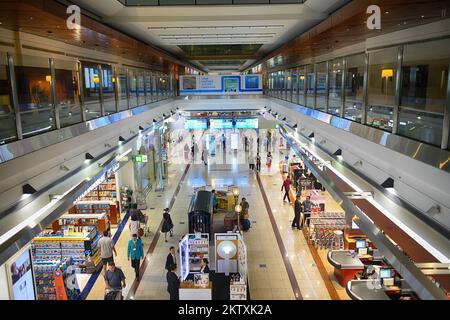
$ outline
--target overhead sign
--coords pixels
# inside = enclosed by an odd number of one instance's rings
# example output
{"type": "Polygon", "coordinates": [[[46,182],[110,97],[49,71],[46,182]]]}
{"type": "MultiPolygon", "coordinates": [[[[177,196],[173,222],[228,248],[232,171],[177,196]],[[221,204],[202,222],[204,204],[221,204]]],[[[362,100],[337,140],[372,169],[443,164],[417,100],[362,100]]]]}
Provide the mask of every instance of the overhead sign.
{"type": "Polygon", "coordinates": [[[139,163],[147,163],[148,161],[148,156],[146,155],[137,155],[133,156],[133,161],[139,163]]]}
{"type": "Polygon", "coordinates": [[[205,94],[210,95],[237,94],[262,94],[262,74],[252,74],[248,75],[190,75],[180,76],[180,95],[201,95],[205,94]]]}

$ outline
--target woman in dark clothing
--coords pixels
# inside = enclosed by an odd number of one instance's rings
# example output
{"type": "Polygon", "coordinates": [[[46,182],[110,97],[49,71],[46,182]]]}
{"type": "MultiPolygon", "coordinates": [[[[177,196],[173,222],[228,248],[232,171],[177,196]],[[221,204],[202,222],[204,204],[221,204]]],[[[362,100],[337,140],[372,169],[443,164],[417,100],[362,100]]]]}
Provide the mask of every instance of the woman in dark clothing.
{"type": "Polygon", "coordinates": [[[165,242],[167,242],[167,232],[171,232],[170,233],[171,238],[173,235],[173,223],[171,217],[169,213],[169,208],[165,208],[167,209],[164,209],[163,218],[163,223],[161,231],[162,232],[165,234],[165,242]]]}
{"type": "Polygon", "coordinates": [[[209,273],[209,263],[207,258],[203,258],[201,261],[201,266],[200,273],[209,273]]]}
{"type": "Polygon", "coordinates": [[[167,290],[169,292],[170,296],[170,300],[179,300],[179,293],[180,281],[176,273],[175,272],[177,268],[177,266],[176,265],[172,265],[171,264],[170,269],[167,273],[166,277],[168,285],[167,290]]]}

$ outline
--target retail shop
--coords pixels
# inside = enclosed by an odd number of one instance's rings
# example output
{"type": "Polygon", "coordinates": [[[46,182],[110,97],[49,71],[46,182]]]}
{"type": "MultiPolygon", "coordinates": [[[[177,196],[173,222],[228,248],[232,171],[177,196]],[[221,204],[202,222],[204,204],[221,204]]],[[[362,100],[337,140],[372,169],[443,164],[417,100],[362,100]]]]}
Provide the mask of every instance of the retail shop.
{"type": "MultiPolygon", "coordinates": [[[[292,181],[292,193],[300,194],[303,201],[308,197],[312,203],[310,212],[302,215],[304,226],[303,233],[312,250],[316,251],[326,269],[338,283],[334,285],[339,290],[344,289],[351,299],[360,300],[411,300],[420,299],[408,283],[403,279],[401,275],[387,260],[380,252],[375,245],[359,227],[360,219],[345,212],[326,190],[305,164],[303,158],[317,166],[318,170],[324,171],[331,170],[323,160],[319,158],[310,149],[302,148],[302,157],[295,156],[279,165],[289,168],[285,173],[292,181]]],[[[359,194],[354,196],[364,201],[363,195],[359,194]]]]}
{"type": "Polygon", "coordinates": [[[229,233],[216,233],[214,236],[213,246],[211,246],[209,233],[197,233],[185,235],[179,244],[181,281],[179,292],[180,300],[211,300],[216,299],[243,300],[247,300],[247,255],[246,246],[242,235],[239,233],[227,232],[229,233]],[[215,262],[215,269],[205,273],[201,271],[201,262],[204,258],[211,262],[213,258],[215,262]],[[213,249],[214,255],[210,254],[213,249]]]}
{"type": "Polygon", "coordinates": [[[124,188],[121,180],[130,158],[127,153],[111,161],[104,173],[92,179],[93,183],[78,196],[72,199],[72,204],[65,213],[51,223],[26,246],[4,264],[0,270],[0,275],[7,285],[7,298],[15,300],[76,300],[80,298],[81,293],[92,274],[101,268],[101,259],[98,247],[98,242],[103,232],[108,230],[113,237],[126,213],[127,205],[127,188],[124,188]]]}
{"type": "Polygon", "coordinates": [[[223,190],[217,189],[215,195],[205,187],[195,188],[187,215],[189,222],[189,234],[185,235],[179,244],[180,263],[178,268],[181,276],[181,282],[179,292],[181,300],[247,300],[247,252],[243,234],[239,227],[239,219],[240,209],[238,204],[239,196],[239,188],[235,186],[229,186],[223,190]],[[207,273],[201,270],[207,260],[211,269],[207,273]],[[216,208],[213,207],[216,200],[216,208]]]}

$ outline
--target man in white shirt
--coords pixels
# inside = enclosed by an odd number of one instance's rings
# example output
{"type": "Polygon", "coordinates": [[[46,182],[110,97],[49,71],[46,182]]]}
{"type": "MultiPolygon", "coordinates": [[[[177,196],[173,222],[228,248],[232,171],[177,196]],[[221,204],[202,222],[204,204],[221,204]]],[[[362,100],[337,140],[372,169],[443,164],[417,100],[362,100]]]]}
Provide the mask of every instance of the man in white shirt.
{"type": "Polygon", "coordinates": [[[108,263],[112,263],[114,262],[113,255],[113,251],[116,257],[117,253],[114,244],[113,240],[109,237],[109,235],[108,231],[104,231],[103,236],[99,241],[98,244],[103,265],[103,270],[104,274],[106,271],[107,265],[108,263]]]}

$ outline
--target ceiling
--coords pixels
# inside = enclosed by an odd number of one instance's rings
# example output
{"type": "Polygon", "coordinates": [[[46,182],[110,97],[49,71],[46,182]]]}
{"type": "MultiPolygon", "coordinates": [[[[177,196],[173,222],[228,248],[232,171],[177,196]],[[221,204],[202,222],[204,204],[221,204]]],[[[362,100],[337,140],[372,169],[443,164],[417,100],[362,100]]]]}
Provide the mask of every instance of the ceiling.
{"type": "Polygon", "coordinates": [[[72,0],[76,4],[100,17],[101,21],[142,41],[155,45],[182,58],[187,60],[207,72],[231,73],[241,71],[270,52],[321,22],[337,9],[346,4],[350,0],[308,0],[302,4],[240,5],[202,5],[174,6],[125,6],[117,0],[104,0],[100,1],[82,0],[72,0]]]}

